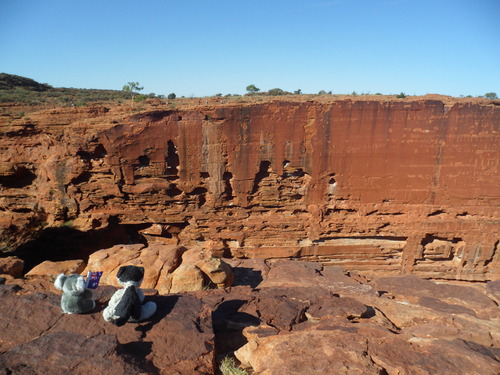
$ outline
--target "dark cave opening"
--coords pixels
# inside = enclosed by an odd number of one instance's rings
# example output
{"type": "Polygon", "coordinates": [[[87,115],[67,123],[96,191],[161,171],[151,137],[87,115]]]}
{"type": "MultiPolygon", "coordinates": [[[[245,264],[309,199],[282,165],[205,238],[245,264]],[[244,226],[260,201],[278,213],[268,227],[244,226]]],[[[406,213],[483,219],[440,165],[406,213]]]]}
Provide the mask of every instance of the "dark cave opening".
{"type": "Polygon", "coordinates": [[[258,191],[259,185],[260,182],[265,178],[269,176],[269,170],[271,165],[270,161],[261,161],[260,163],[259,170],[255,176],[254,180],[254,184],[252,190],[252,194],[254,194],[258,191]]]}
{"type": "Polygon", "coordinates": [[[36,178],[36,174],[24,166],[21,166],[16,168],[13,174],[5,176],[0,176],[0,185],[6,188],[23,188],[28,186],[32,184],[36,178]]]}
{"type": "Polygon", "coordinates": [[[225,199],[230,200],[232,200],[234,198],[232,185],[231,184],[231,180],[233,177],[232,173],[227,171],[223,173],[224,189],[224,191],[225,199]]]}
{"type": "Polygon", "coordinates": [[[110,220],[110,224],[105,228],[101,229],[94,229],[87,231],[81,231],[68,225],[47,228],[42,231],[38,237],[18,247],[16,251],[10,254],[24,260],[25,264],[24,273],[28,272],[34,267],[44,261],[61,261],[81,259],[87,262],[90,255],[96,251],[101,249],[105,249],[120,244],[127,244],[142,243],[147,245],[146,239],[141,235],[139,231],[149,226],[149,224],[119,224],[117,219],[110,220]]]}
{"type": "Polygon", "coordinates": [[[165,158],[166,160],[167,168],[166,173],[172,175],[177,175],[178,171],[178,168],[180,164],[179,156],[177,150],[177,148],[171,139],[167,143],[167,153],[165,158]]]}
{"type": "Polygon", "coordinates": [[[80,150],[76,153],[81,159],[86,160],[92,160],[100,159],[104,158],[107,154],[106,150],[102,144],[97,144],[93,150],[92,151],[80,150]]]}
{"type": "Polygon", "coordinates": [[[138,157],[139,167],[146,167],[150,165],[150,158],[146,155],[142,155],[138,157]]]}

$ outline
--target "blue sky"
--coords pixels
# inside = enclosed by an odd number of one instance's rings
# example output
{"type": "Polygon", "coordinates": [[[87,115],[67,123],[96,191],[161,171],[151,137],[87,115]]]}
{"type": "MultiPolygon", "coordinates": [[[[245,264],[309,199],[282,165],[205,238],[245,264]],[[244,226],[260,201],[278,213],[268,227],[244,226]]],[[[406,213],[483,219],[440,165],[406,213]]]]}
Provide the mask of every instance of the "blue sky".
{"type": "Polygon", "coordinates": [[[316,93],[321,90],[343,93],[423,94],[434,93],[457,96],[464,95],[482,95],[488,92],[500,92],[500,0],[215,0],[84,0],[0,0],[0,72],[22,75],[58,87],[119,89],[129,81],[139,81],[144,87],[143,93],[170,94],[193,96],[244,93],[247,85],[254,84],[263,91],[274,88],[292,91],[300,89],[305,93],[316,93]]]}

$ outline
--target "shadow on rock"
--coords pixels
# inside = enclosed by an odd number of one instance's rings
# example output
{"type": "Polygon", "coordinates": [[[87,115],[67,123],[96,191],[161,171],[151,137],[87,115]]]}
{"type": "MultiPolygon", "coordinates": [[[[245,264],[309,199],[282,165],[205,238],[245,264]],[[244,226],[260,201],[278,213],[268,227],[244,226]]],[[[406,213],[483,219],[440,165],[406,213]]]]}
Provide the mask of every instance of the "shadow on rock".
{"type": "Polygon", "coordinates": [[[137,327],[137,329],[143,331],[143,338],[149,330],[167,316],[174,308],[176,304],[180,297],[179,295],[170,295],[168,296],[147,296],[144,302],[151,301],[156,303],[157,309],[155,313],[150,320],[144,323],[137,327]]]}
{"type": "Polygon", "coordinates": [[[118,354],[126,358],[128,362],[140,368],[143,372],[147,372],[149,374],[159,374],[160,372],[158,368],[150,361],[145,358],[152,353],[153,347],[153,342],[138,341],[134,341],[125,344],[121,344],[118,348],[117,353],[118,354]]]}
{"type": "Polygon", "coordinates": [[[236,299],[223,302],[219,304],[212,314],[213,323],[213,327],[215,335],[215,342],[217,349],[217,354],[220,359],[233,352],[245,345],[248,341],[243,334],[243,329],[249,326],[257,326],[262,322],[255,316],[238,310],[249,302],[245,300],[236,299]]]}
{"type": "Polygon", "coordinates": [[[235,282],[234,280],[233,286],[245,286],[247,285],[255,289],[263,280],[262,271],[251,268],[245,267],[234,267],[233,269],[235,277],[235,282]]]}
{"type": "Polygon", "coordinates": [[[37,237],[19,246],[13,254],[25,261],[25,265],[24,272],[26,273],[38,264],[46,260],[57,261],[80,259],[87,261],[90,254],[100,249],[111,247],[116,244],[127,243],[145,243],[145,241],[138,232],[145,225],[125,225],[113,223],[105,228],[86,231],[80,231],[70,226],[52,227],[46,228],[39,233],[37,237]]]}

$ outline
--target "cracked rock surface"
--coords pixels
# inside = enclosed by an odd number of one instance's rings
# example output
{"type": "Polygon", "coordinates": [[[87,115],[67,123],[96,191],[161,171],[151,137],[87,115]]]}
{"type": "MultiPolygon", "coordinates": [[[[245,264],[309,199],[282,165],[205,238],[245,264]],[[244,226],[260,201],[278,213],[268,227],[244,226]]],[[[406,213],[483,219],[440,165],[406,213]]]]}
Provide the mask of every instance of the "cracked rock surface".
{"type": "Polygon", "coordinates": [[[150,290],[145,298],[156,302],[158,310],[151,321],[117,327],[104,321],[100,313],[115,290],[114,286],[100,286],[96,291],[97,307],[92,313],[80,315],[63,315],[59,307],[60,295],[45,278],[9,279],[0,288],[0,374],[39,374],[88,373],[91,367],[107,374],[217,374],[219,361],[226,356],[235,356],[250,374],[274,375],[291,374],[460,374],[497,375],[500,370],[500,312],[496,281],[486,284],[435,282],[412,276],[387,277],[370,279],[347,274],[337,267],[323,267],[319,263],[287,260],[274,261],[226,260],[234,268],[235,282],[233,287],[165,295],[150,290]],[[295,285],[298,277],[302,285],[295,285]]]}

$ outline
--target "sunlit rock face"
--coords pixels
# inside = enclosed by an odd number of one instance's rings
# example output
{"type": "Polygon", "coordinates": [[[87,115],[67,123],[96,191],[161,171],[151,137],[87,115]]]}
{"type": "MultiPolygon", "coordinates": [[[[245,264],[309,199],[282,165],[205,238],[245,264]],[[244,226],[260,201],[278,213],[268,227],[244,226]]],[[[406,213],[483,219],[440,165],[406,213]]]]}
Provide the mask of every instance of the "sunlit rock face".
{"type": "Polygon", "coordinates": [[[341,266],[346,270],[392,275],[410,273],[423,277],[483,281],[500,277],[499,215],[500,106],[461,101],[373,99],[369,100],[338,100],[327,103],[313,102],[274,102],[199,107],[186,110],[153,109],[133,114],[120,108],[64,108],[33,113],[27,122],[2,120],[0,163],[0,225],[4,252],[28,246],[34,239],[51,231],[93,239],[82,246],[71,241],[62,245],[62,251],[93,251],[126,241],[189,246],[201,245],[219,256],[258,258],[298,257],[341,266]],[[97,239],[101,233],[107,239],[115,238],[102,245],[97,239]]]}

